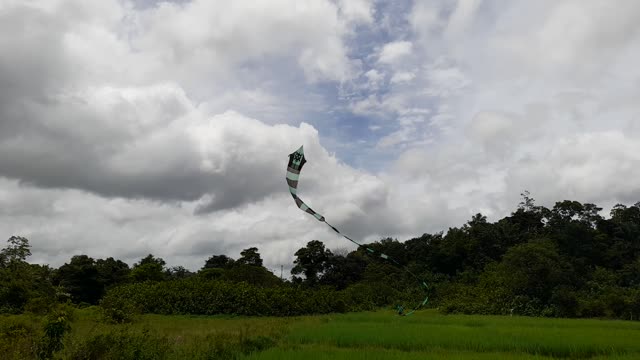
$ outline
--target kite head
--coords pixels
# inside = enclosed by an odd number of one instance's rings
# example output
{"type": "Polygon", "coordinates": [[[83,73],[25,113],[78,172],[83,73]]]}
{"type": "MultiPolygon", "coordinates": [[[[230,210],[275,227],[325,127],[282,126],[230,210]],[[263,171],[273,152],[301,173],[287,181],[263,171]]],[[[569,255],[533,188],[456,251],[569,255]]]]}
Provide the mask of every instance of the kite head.
{"type": "Polygon", "coordinates": [[[303,147],[302,145],[299,149],[289,155],[289,159],[288,168],[299,171],[301,170],[306,161],[305,157],[304,156],[303,147]]]}

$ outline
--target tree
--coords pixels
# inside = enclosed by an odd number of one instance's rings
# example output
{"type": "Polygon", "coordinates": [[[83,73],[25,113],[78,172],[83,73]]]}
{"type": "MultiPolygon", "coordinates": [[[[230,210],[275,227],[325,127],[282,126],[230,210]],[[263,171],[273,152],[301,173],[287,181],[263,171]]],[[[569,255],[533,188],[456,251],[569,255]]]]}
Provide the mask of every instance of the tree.
{"type": "Polygon", "coordinates": [[[231,258],[225,255],[214,255],[207,259],[203,268],[204,269],[212,269],[216,268],[225,269],[229,268],[234,264],[234,260],[231,258]]]}
{"type": "Polygon", "coordinates": [[[535,199],[534,199],[530,196],[530,192],[526,189],[521,195],[523,199],[518,205],[518,209],[520,209],[526,212],[530,212],[535,210],[535,199]]]}
{"type": "Polygon", "coordinates": [[[365,257],[366,255],[354,251],[345,255],[340,255],[332,254],[327,261],[324,272],[320,280],[321,284],[332,286],[338,290],[342,290],[355,283],[362,280],[367,264],[365,257]]]}
{"type": "Polygon", "coordinates": [[[315,285],[318,281],[320,275],[324,272],[328,265],[328,261],[332,255],[331,251],[325,248],[324,244],[321,241],[313,240],[307,243],[306,247],[299,249],[295,254],[296,258],[294,262],[295,265],[292,270],[291,273],[295,275],[300,274],[304,274],[306,281],[309,285],[315,285]]]}
{"type": "Polygon", "coordinates": [[[161,281],[165,279],[164,267],[166,263],[163,259],[159,258],[155,258],[152,254],[149,254],[139,262],[134,265],[130,275],[133,280],[137,282],[150,281],[161,281]]]}
{"type": "Polygon", "coordinates": [[[37,310],[46,311],[47,306],[55,301],[55,291],[51,279],[52,269],[45,265],[30,264],[25,261],[31,254],[29,242],[27,238],[19,236],[12,236],[8,241],[8,246],[0,250],[0,313],[18,313],[28,308],[30,304],[39,306],[31,306],[31,310],[37,310]]]}
{"type": "Polygon", "coordinates": [[[71,295],[71,299],[76,303],[83,303],[96,304],[102,296],[104,291],[104,287],[99,278],[99,273],[94,259],[86,255],[76,255],[71,258],[70,262],[61,266],[56,273],[57,282],[71,295]]]}
{"type": "Polygon", "coordinates": [[[262,266],[263,262],[258,251],[258,248],[254,247],[250,247],[252,248],[245,249],[240,253],[241,257],[237,261],[238,264],[241,264],[255,266],[262,266]]]}
{"type": "Polygon", "coordinates": [[[166,271],[167,275],[170,279],[182,279],[190,277],[194,275],[195,274],[182,266],[175,266],[173,267],[172,267],[166,271]]]}
{"type": "Polygon", "coordinates": [[[105,259],[98,259],[96,262],[96,267],[98,271],[98,278],[103,287],[108,288],[115,285],[124,283],[128,281],[131,270],[129,265],[120,260],[116,260],[112,257],[105,259]]]}
{"type": "Polygon", "coordinates": [[[618,204],[613,207],[610,213],[612,220],[617,223],[623,223],[627,222],[630,223],[634,223],[640,225],[640,203],[636,203],[634,206],[628,207],[622,204],[618,204]]]}
{"type": "Polygon", "coordinates": [[[11,236],[7,241],[9,245],[0,251],[0,266],[4,267],[13,264],[21,262],[25,262],[28,257],[31,256],[30,245],[28,239],[24,237],[18,236],[11,236]]]}
{"type": "Polygon", "coordinates": [[[514,296],[523,295],[531,299],[537,299],[544,304],[548,302],[555,287],[566,283],[572,272],[562,260],[554,243],[546,239],[542,239],[512,247],[505,255],[498,268],[502,278],[506,281],[506,285],[514,296]]]}
{"type": "Polygon", "coordinates": [[[243,282],[263,287],[272,287],[280,285],[282,283],[280,279],[270,271],[262,266],[258,266],[245,264],[237,264],[229,269],[222,270],[218,269],[209,269],[206,271],[213,271],[220,270],[221,272],[219,278],[222,280],[236,283],[243,282]]]}
{"type": "Polygon", "coordinates": [[[29,265],[25,259],[31,254],[29,250],[30,246],[26,238],[18,236],[12,236],[7,241],[8,245],[0,251],[0,313],[16,313],[21,312],[30,297],[31,286],[33,281],[29,265]]]}

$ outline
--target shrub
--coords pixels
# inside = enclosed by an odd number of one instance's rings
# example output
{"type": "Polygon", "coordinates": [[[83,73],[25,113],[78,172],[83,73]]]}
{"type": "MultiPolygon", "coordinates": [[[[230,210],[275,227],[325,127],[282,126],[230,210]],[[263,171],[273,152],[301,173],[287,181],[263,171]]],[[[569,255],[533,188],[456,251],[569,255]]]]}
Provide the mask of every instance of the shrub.
{"type": "MultiPolygon", "coordinates": [[[[252,316],[294,316],[308,314],[322,314],[334,312],[369,310],[376,306],[383,305],[374,288],[362,284],[340,291],[330,288],[306,289],[290,286],[269,287],[255,286],[244,282],[234,283],[218,280],[209,280],[195,277],[168,282],[128,284],[110,289],[100,304],[105,318],[112,322],[119,323],[131,321],[137,313],[172,314],[197,314],[201,315],[230,314],[252,316]]],[[[396,299],[399,294],[395,294],[390,299],[396,299]]]]}
{"type": "Polygon", "coordinates": [[[73,310],[67,306],[59,306],[46,317],[44,328],[44,334],[39,342],[37,346],[37,355],[38,359],[52,359],[54,353],[62,349],[63,347],[63,339],[65,335],[71,328],[70,323],[73,316],[73,310]]]}
{"type": "Polygon", "coordinates": [[[0,354],[2,354],[2,359],[12,360],[15,359],[32,359],[36,357],[36,350],[37,344],[42,335],[42,332],[37,322],[33,318],[25,316],[18,317],[16,316],[2,316],[0,319],[0,354]]]}
{"type": "Polygon", "coordinates": [[[162,359],[166,358],[170,350],[170,345],[166,337],[157,336],[151,335],[147,329],[140,332],[133,332],[125,328],[113,332],[91,336],[75,347],[67,357],[72,360],[96,360],[100,359],[109,360],[148,360],[162,359]]]}
{"type": "Polygon", "coordinates": [[[100,305],[100,312],[102,316],[102,320],[108,323],[119,324],[132,323],[141,312],[139,306],[136,305],[132,299],[124,297],[114,296],[110,296],[103,299],[100,305]]]}

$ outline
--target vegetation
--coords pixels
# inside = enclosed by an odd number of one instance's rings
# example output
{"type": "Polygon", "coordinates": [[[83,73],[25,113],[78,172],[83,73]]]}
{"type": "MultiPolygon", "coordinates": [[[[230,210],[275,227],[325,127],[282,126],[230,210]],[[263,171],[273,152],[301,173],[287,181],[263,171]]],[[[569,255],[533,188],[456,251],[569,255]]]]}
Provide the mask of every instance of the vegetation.
{"type": "MultiPolygon", "coordinates": [[[[487,314],[507,314],[560,317],[597,317],[636,319],[640,316],[640,203],[631,206],[615,205],[608,219],[601,216],[599,206],[569,200],[556,203],[551,209],[536,205],[528,193],[523,193],[523,200],[512,214],[493,223],[488,222],[485,216],[478,214],[461,227],[448,229],[447,233],[427,234],[403,242],[388,238],[366,245],[391,256],[428,281],[431,288],[431,304],[446,313],[487,314]]],[[[334,253],[316,239],[296,252],[291,280],[280,279],[264,267],[258,248],[254,247],[243,250],[240,258],[235,260],[223,254],[213,254],[196,273],[181,267],[167,268],[164,260],[149,254],[132,266],[113,258],[95,259],[87,255],[76,255],[57,269],[44,265],[29,264],[30,246],[26,237],[12,236],[0,254],[0,313],[15,314],[25,312],[47,314],[59,304],[69,301],[77,306],[102,305],[104,314],[115,322],[128,322],[138,313],[181,314],[226,314],[282,316],[365,310],[423,298],[420,287],[400,269],[383,259],[370,257],[363,247],[350,252],[334,253]]]]}
{"type": "MultiPolygon", "coordinates": [[[[599,206],[568,200],[556,203],[552,209],[539,207],[526,191],[518,208],[508,216],[492,223],[479,213],[461,227],[448,229],[447,233],[427,234],[403,242],[388,238],[366,245],[391,256],[428,281],[431,289],[431,305],[446,313],[522,315],[556,317],[600,317],[636,320],[640,315],[640,202],[632,206],[616,205],[607,219],[601,216],[599,206]]],[[[290,316],[367,310],[407,302],[416,302],[425,297],[419,285],[396,266],[382,259],[372,257],[362,248],[349,252],[334,253],[316,239],[295,253],[291,280],[280,279],[264,267],[258,248],[254,247],[243,250],[240,258],[235,260],[223,254],[212,254],[196,273],[181,267],[167,268],[164,260],[149,254],[131,266],[115,258],[95,259],[87,255],[76,255],[57,269],[44,265],[29,264],[27,260],[31,253],[28,239],[13,235],[0,253],[0,313],[15,314],[26,312],[43,315],[51,312],[59,304],[70,302],[78,306],[101,305],[105,319],[117,323],[131,322],[141,313],[172,314],[290,316]]]]}
{"type": "Polygon", "coordinates": [[[571,201],[557,202],[552,209],[537,206],[527,192],[518,208],[511,215],[492,223],[479,213],[461,227],[448,229],[447,233],[427,234],[403,242],[388,238],[364,245],[391,256],[430,283],[430,305],[440,312],[422,311],[406,318],[368,311],[421,300],[425,293],[407,273],[381,258],[371,257],[363,247],[350,252],[327,250],[322,242],[315,239],[296,252],[291,280],[279,278],[265,268],[257,247],[245,248],[237,260],[222,254],[212,254],[196,273],[179,266],[167,268],[164,260],[149,254],[131,266],[115,258],[95,259],[87,255],[77,255],[58,268],[27,263],[31,252],[28,238],[12,236],[0,253],[0,351],[6,359],[157,359],[312,358],[505,358],[522,359],[551,357],[631,359],[640,356],[638,322],[542,319],[532,317],[595,318],[637,320],[640,315],[640,204],[615,206],[607,219],[601,216],[598,206],[571,201]],[[193,316],[260,316],[253,319],[193,316]],[[326,314],[318,317],[297,317],[312,314],[326,314]]]}
{"type": "MultiPolygon", "coordinates": [[[[53,359],[239,359],[425,359],[588,359],[635,359],[640,357],[640,323],[627,321],[537,318],[512,316],[444,315],[432,310],[421,311],[410,317],[393,316],[392,311],[384,311],[297,317],[180,316],[142,315],[136,322],[129,324],[110,324],[102,322],[100,313],[94,306],[74,311],[70,329],[64,331],[59,348],[51,354],[53,359]]],[[[5,360],[46,358],[47,340],[44,329],[48,323],[47,317],[26,315],[0,316],[0,349],[5,360]]]]}

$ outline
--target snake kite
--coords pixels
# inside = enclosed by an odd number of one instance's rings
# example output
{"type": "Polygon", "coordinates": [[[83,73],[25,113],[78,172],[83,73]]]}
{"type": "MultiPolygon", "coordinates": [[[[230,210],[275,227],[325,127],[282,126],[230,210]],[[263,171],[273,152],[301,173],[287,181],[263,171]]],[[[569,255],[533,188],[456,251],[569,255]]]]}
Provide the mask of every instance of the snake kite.
{"type": "MultiPolygon", "coordinates": [[[[289,159],[287,167],[286,180],[291,194],[297,206],[303,211],[313,216],[319,221],[324,223],[341,236],[360,247],[364,247],[369,253],[391,262],[402,268],[420,283],[426,292],[430,291],[427,283],[412,272],[406,267],[388,255],[361,244],[355,241],[346,235],[341,233],[337,228],[327,222],[324,216],[316,212],[312,209],[299,198],[297,194],[297,188],[302,168],[307,161],[304,155],[303,145],[299,149],[289,155],[289,159]]],[[[413,314],[417,310],[428,303],[429,296],[427,294],[426,298],[409,312],[405,314],[402,306],[398,306],[399,314],[405,316],[413,314]]]]}

